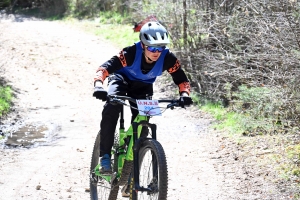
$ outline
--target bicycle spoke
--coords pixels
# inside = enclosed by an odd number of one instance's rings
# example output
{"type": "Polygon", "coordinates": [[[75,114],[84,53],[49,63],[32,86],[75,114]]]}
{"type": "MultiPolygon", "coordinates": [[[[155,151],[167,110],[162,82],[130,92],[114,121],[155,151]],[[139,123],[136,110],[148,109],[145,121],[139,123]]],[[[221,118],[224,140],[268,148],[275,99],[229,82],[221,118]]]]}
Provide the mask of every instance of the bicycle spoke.
{"type": "Polygon", "coordinates": [[[145,146],[141,148],[140,152],[139,163],[139,183],[141,187],[149,189],[149,191],[145,192],[139,191],[137,195],[139,200],[157,200],[166,199],[167,193],[167,169],[164,151],[161,146],[157,141],[151,140],[153,141],[146,141],[145,146]]]}

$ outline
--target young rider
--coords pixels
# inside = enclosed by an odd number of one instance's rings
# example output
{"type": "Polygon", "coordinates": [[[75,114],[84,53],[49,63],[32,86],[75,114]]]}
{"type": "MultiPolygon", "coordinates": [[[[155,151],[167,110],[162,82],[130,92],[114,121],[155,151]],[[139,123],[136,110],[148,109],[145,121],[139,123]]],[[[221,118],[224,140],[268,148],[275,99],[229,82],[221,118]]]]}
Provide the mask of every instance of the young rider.
{"type": "MultiPolygon", "coordinates": [[[[127,96],[137,99],[149,99],[153,94],[153,84],[156,79],[156,77],[161,75],[163,71],[167,71],[172,77],[174,82],[179,88],[180,100],[186,105],[192,104],[192,100],[189,96],[190,92],[190,84],[186,75],[182,69],[178,60],[174,54],[165,46],[170,43],[168,33],[164,26],[157,22],[145,22],[140,31],[140,41],[131,46],[124,48],[120,53],[104,63],[97,69],[96,76],[94,79],[94,89],[93,96],[106,102],[107,94],[111,95],[113,94],[127,96]],[[103,89],[103,82],[108,76],[108,87],[107,91],[103,89]]],[[[101,159],[100,164],[101,165],[100,172],[107,175],[112,173],[111,164],[111,151],[114,141],[114,134],[121,109],[121,105],[111,105],[107,101],[102,112],[102,119],[100,123],[100,155],[101,159]]],[[[136,109],[131,109],[133,120],[138,113],[136,109]]]]}

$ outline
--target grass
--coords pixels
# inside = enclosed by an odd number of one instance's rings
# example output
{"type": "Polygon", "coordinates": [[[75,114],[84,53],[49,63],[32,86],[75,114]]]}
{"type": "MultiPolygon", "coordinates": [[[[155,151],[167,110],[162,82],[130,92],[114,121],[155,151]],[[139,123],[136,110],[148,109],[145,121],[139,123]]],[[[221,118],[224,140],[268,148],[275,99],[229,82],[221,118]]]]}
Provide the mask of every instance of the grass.
{"type": "Polygon", "coordinates": [[[80,20],[70,17],[66,17],[61,21],[68,24],[75,25],[75,27],[78,27],[87,32],[100,37],[108,41],[117,47],[121,48],[132,45],[139,40],[139,33],[133,32],[133,24],[124,23],[128,19],[124,18],[123,22],[118,14],[113,15],[109,12],[107,13],[101,13],[99,18],[96,18],[92,20],[80,20]]]}
{"type": "Polygon", "coordinates": [[[3,87],[5,86],[0,86],[0,117],[7,113],[9,111],[11,103],[12,97],[12,91],[10,87],[9,86],[3,87]]]}
{"type": "Polygon", "coordinates": [[[228,112],[223,106],[216,104],[209,103],[199,108],[211,114],[217,121],[217,123],[213,127],[219,130],[223,130],[226,131],[229,135],[233,136],[242,135],[246,133],[245,126],[244,128],[242,124],[243,119],[244,119],[242,115],[237,113],[232,112],[228,112]]]}
{"type": "Polygon", "coordinates": [[[121,48],[132,45],[136,42],[139,41],[139,34],[133,32],[133,26],[128,24],[124,25],[120,24],[103,24],[98,22],[98,20],[80,20],[82,21],[72,18],[65,18],[62,22],[67,24],[81,29],[88,33],[98,36],[105,40],[106,40],[115,46],[119,48],[121,48]]]}
{"type": "Polygon", "coordinates": [[[283,167],[289,173],[293,176],[298,177],[298,181],[300,181],[300,144],[289,144],[285,149],[285,154],[288,159],[290,162],[291,163],[283,167]]]}
{"type": "Polygon", "coordinates": [[[139,35],[138,33],[134,33],[132,27],[134,27],[129,25],[111,24],[100,25],[101,28],[95,30],[95,34],[113,43],[118,46],[123,47],[130,46],[128,45],[133,45],[135,41],[136,42],[139,41],[139,35]],[[104,31],[103,32],[103,27],[106,30],[104,31]]]}
{"type": "MultiPolygon", "coordinates": [[[[214,125],[214,128],[216,128],[220,130],[226,130],[229,134],[236,135],[241,135],[245,132],[245,128],[242,125],[242,120],[246,118],[240,114],[234,112],[230,112],[219,103],[214,103],[207,101],[201,106],[199,106],[200,109],[211,114],[218,122],[218,123],[214,125]]],[[[194,102],[198,103],[202,100],[198,100],[195,96],[192,96],[194,102]]]]}
{"type": "MultiPolygon", "coordinates": [[[[230,111],[219,103],[213,103],[201,99],[196,95],[192,95],[192,97],[201,110],[211,114],[217,121],[213,127],[224,132],[224,135],[234,140],[236,145],[242,146],[245,151],[251,150],[261,151],[260,146],[258,150],[257,142],[262,143],[267,147],[268,154],[265,158],[257,161],[257,165],[272,166],[274,170],[278,172],[280,178],[284,179],[286,181],[293,181],[298,183],[298,187],[300,188],[300,143],[299,139],[295,139],[295,134],[291,133],[281,134],[270,134],[272,131],[272,125],[267,123],[268,121],[264,119],[256,119],[247,113],[243,114],[230,111]],[[263,132],[262,127],[267,130],[263,132]],[[203,105],[200,104],[204,101],[203,105]]],[[[294,196],[294,199],[299,199],[300,197],[294,196]]]]}

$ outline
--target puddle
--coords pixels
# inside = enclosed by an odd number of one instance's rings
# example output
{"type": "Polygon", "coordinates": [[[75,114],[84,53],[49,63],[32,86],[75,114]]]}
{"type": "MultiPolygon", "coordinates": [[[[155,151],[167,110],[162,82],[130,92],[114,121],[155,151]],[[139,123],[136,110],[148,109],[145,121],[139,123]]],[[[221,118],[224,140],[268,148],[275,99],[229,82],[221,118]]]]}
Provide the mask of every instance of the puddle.
{"type": "Polygon", "coordinates": [[[26,147],[34,145],[36,143],[41,143],[46,142],[45,136],[45,132],[49,130],[48,129],[46,126],[39,126],[27,125],[29,126],[22,127],[17,131],[13,133],[10,134],[7,138],[5,145],[12,146],[21,146],[26,147]]]}
{"type": "Polygon", "coordinates": [[[24,124],[15,128],[17,127],[10,127],[11,129],[5,133],[6,137],[3,141],[3,145],[6,147],[26,147],[26,148],[39,146],[42,145],[46,145],[55,140],[56,134],[59,129],[60,128],[56,125],[51,124],[45,125],[36,125],[30,124],[24,125],[24,124]]]}

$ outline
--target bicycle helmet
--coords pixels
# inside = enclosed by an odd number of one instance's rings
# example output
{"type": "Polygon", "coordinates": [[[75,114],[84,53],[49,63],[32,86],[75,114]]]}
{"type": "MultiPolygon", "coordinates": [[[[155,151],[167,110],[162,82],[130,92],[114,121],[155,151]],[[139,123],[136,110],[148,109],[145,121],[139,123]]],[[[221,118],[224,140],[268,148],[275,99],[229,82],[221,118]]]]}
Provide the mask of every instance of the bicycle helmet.
{"type": "Polygon", "coordinates": [[[154,22],[148,22],[143,25],[140,31],[140,39],[144,45],[151,46],[165,46],[170,43],[167,31],[164,26],[163,26],[158,22],[154,22]]]}

